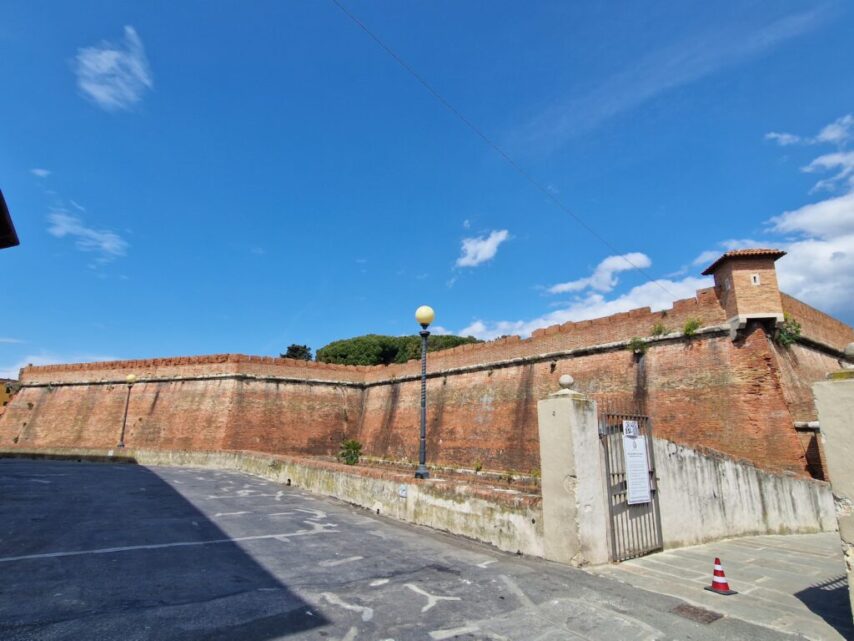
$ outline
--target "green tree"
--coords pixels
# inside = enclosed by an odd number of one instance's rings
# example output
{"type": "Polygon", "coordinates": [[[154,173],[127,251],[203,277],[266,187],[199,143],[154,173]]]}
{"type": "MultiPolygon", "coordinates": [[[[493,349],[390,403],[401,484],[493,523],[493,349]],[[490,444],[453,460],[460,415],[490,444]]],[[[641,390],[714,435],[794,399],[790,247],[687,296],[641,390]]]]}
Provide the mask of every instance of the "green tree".
{"type": "MultiPolygon", "coordinates": [[[[400,336],[390,336],[371,334],[367,335],[335,341],[317,350],[317,360],[321,362],[355,365],[374,365],[396,363],[403,363],[411,359],[420,358],[421,340],[420,335],[400,336]]],[[[428,339],[428,351],[438,351],[451,348],[462,344],[482,342],[475,338],[445,335],[431,335],[428,339]]]]}
{"type": "Polygon", "coordinates": [[[313,359],[311,348],[306,345],[291,344],[287,348],[286,352],[279,355],[283,358],[311,361],[313,359]]]}

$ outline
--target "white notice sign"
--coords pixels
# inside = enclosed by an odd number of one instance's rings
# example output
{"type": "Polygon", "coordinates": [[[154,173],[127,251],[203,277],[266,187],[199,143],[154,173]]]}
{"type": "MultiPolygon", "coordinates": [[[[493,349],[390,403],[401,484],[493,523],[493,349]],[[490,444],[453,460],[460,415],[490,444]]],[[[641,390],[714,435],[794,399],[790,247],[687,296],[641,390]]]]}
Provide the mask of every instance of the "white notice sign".
{"type": "Polygon", "coordinates": [[[627,483],[627,504],[636,504],[647,503],[651,501],[649,478],[649,468],[646,447],[646,438],[638,434],[636,421],[624,421],[624,427],[623,443],[626,479],[627,483]],[[627,423],[634,423],[634,425],[625,425],[627,423]]]}

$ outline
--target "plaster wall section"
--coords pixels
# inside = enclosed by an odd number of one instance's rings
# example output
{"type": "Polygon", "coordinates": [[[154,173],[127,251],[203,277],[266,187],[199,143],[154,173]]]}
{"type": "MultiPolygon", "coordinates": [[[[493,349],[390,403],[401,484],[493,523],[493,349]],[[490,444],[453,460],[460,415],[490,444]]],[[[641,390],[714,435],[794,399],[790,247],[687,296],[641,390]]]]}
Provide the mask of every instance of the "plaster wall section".
{"type": "Polygon", "coordinates": [[[850,370],[836,374],[835,378],[815,384],[814,389],[825,447],[828,469],[836,502],[836,514],[848,579],[850,601],[854,613],[854,592],[851,587],[854,583],[854,467],[851,462],[854,458],[854,371],[850,370]]]}
{"type": "Polygon", "coordinates": [[[653,445],[655,453],[664,543],[669,548],[693,545],[728,537],[767,534],[809,533],[836,530],[833,496],[827,483],[785,474],[774,474],[760,469],[746,461],[739,461],[715,451],[692,448],[655,437],[653,445]]]}

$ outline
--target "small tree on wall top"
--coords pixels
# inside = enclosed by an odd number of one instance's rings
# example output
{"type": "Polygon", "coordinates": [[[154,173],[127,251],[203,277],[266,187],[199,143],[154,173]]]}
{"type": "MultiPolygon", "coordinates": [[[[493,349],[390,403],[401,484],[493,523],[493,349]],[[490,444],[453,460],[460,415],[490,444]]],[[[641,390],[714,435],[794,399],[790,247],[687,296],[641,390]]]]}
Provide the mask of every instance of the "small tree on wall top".
{"type": "Polygon", "coordinates": [[[279,355],[283,358],[311,361],[313,359],[311,348],[306,345],[291,344],[287,348],[286,352],[279,355]]]}

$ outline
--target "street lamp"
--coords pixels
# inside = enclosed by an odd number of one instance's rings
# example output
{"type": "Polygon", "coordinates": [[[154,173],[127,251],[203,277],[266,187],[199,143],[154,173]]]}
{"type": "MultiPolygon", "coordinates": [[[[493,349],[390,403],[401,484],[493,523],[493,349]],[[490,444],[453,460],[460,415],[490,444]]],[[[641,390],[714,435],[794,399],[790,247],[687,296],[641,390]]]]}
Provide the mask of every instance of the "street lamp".
{"type": "Polygon", "coordinates": [[[129,401],[132,387],[136,380],[136,377],[133,373],[126,376],[127,391],[126,402],[123,420],[118,447],[123,448],[125,447],[124,440],[129,405],[129,401]]]}
{"type": "Polygon", "coordinates": [[[435,318],[435,311],[430,306],[420,306],[416,311],[415,316],[422,329],[419,333],[422,339],[421,344],[421,399],[420,432],[419,464],[415,474],[416,478],[425,479],[429,478],[429,472],[426,466],[426,368],[429,331],[426,329],[435,318]]]}

